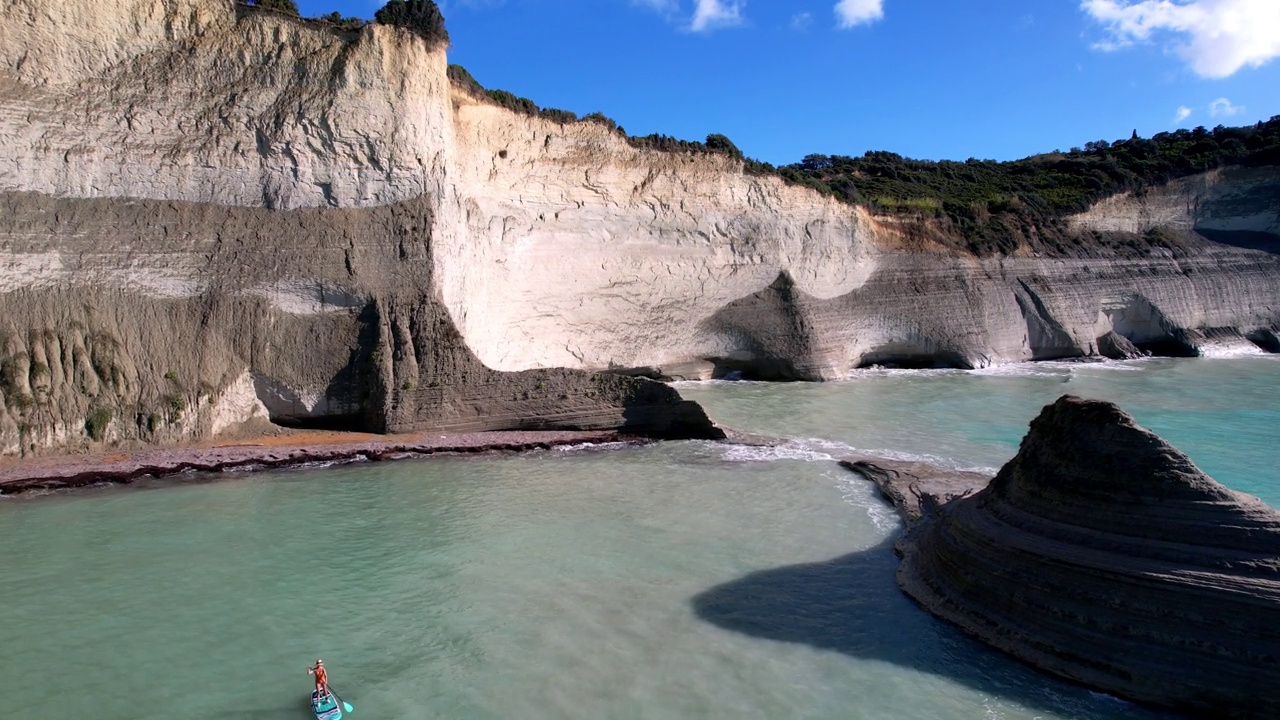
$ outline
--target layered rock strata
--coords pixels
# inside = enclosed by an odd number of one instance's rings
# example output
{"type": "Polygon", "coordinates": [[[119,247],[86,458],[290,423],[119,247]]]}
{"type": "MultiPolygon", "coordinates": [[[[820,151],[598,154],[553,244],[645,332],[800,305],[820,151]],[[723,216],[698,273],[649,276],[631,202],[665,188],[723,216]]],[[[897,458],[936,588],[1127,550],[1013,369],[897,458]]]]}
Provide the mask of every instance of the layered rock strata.
{"type": "Polygon", "coordinates": [[[0,436],[23,445],[55,445],[88,432],[100,439],[163,441],[205,436],[257,416],[288,424],[386,432],[620,428],[661,437],[718,437],[697,404],[682,401],[674,390],[646,379],[559,369],[500,374],[475,360],[432,292],[428,207],[415,201],[358,212],[322,208],[229,210],[201,203],[58,199],[28,192],[3,198],[15,222],[5,239],[9,248],[43,264],[25,269],[29,285],[7,296],[4,414],[0,414],[0,436]],[[101,247],[131,248],[127,265],[101,247]]]}
{"type": "Polygon", "coordinates": [[[286,423],[378,430],[641,426],[661,434],[710,433],[700,413],[659,387],[590,373],[613,368],[658,377],[702,378],[730,372],[771,379],[832,379],[864,364],[976,367],[1005,362],[1099,354],[1099,338],[1114,332],[1144,351],[1193,355],[1214,344],[1268,344],[1280,326],[1280,256],[1224,242],[1245,233],[1271,237],[1280,172],[1228,169],[1143,197],[1120,197],[1078,219],[1081,253],[1071,257],[957,258],[927,220],[878,217],[773,177],[752,177],[731,157],[643,151],[596,122],[561,124],[508,112],[449,85],[445,52],[402,29],[375,25],[347,32],[218,0],[72,0],[55,13],[34,0],[13,0],[0,13],[0,451],[73,446],[92,440],[163,441],[203,437],[262,416],[286,423]],[[1090,238],[1145,231],[1153,222],[1183,236],[1179,251],[1110,252],[1090,238]],[[1212,243],[1196,231],[1228,233],[1212,243]]]}
{"type": "Polygon", "coordinates": [[[1280,712],[1280,542],[1280,514],[1253,497],[1229,490],[1202,473],[1191,461],[1112,404],[1064,396],[1034,420],[1017,456],[980,492],[946,499],[920,492],[922,517],[900,542],[899,586],[924,607],[982,640],[1047,672],[1131,699],[1208,717],[1276,717],[1280,712]]]}

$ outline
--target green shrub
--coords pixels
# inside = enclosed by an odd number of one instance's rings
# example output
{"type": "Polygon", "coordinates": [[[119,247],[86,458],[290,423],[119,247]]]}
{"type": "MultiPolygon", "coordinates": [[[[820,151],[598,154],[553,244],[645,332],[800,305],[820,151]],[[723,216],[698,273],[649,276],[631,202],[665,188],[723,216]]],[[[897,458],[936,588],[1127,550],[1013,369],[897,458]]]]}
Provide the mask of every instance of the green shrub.
{"type": "Polygon", "coordinates": [[[450,81],[477,97],[483,97],[487,95],[485,89],[463,66],[456,64],[449,64],[447,70],[447,74],[450,81]]]}
{"type": "Polygon", "coordinates": [[[363,19],[356,17],[344,17],[337,11],[315,18],[343,30],[358,30],[364,26],[365,22],[363,19]]]}
{"type": "Polygon", "coordinates": [[[539,114],[539,107],[530,99],[523,97],[519,97],[505,90],[494,89],[485,91],[488,98],[499,105],[519,113],[535,116],[539,114]]]}
{"type": "Polygon", "coordinates": [[[579,119],[576,114],[570,111],[552,108],[544,108],[539,111],[539,116],[545,119],[562,124],[566,124],[575,122],[579,119]]]}
{"type": "Polygon", "coordinates": [[[620,126],[612,119],[600,112],[592,112],[582,117],[581,121],[592,122],[603,125],[609,129],[615,131],[620,131],[620,126]]]}
{"type": "Polygon", "coordinates": [[[579,117],[572,111],[555,108],[541,108],[532,100],[501,89],[487,89],[480,83],[462,65],[450,64],[447,70],[449,80],[458,87],[465,90],[474,97],[484,98],[498,105],[518,113],[538,117],[562,124],[569,124],[577,122],[595,122],[606,126],[611,130],[625,133],[615,121],[599,112],[595,112],[579,117]]]}
{"type": "Polygon", "coordinates": [[[448,43],[449,37],[443,17],[436,3],[431,0],[391,0],[375,13],[375,22],[403,28],[411,31],[423,38],[432,46],[448,43]]]}
{"type": "Polygon", "coordinates": [[[297,16],[299,13],[295,0],[245,0],[245,4],[297,16]]]}
{"type": "Polygon", "coordinates": [[[739,159],[743,158],[743,153],[727,136],[717,133],[712,133],[707,136],[705,142],[705,146],[712,151],[726,154],[739,159]]]}
{"type": "Polygon", "coordinates": [[[881,196],[874,199],[874,204],[881,209],[908,211],[912,210],[933,212],[941,210],[943,206],[942,201],[936,198],[926,198],[928,197],[901,199],[881,196]]]}
{"type": "Polygon", "coordinates": [[[112,409],[105,407],[100,407],[93,409],[86,419],[85,425],[86,431],[92,440],[99,443],[104,438],[113,416],[112,409]]]}
{"type": "Polygon", "coordinates": [[[628,137],[628,143],[634,147],[642,149],[654,150],[673,153],[705,153],[709,150],[703,143],[678,139],[670,136],[655,133],[645,136],[634,136],[628,137]]]}
{"type": "Polygon", "coordinates": [[[185,398],[179,395],[168,395],[163,398],[169,410],[169,418],[171,422],[175,422],[186,408],[187,404],[185,398]]]}

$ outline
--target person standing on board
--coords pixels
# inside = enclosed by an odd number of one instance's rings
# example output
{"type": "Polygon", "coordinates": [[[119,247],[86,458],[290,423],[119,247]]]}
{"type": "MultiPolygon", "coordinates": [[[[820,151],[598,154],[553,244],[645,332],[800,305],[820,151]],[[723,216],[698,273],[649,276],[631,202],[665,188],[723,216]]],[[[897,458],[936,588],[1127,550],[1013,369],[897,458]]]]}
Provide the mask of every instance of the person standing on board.
{"type": "Polygon", "coordinates": [[[315,679],[316,690],[322,698],[328,694],[327,673],[322,660],[317,659],[315,666],[309,668],[309,674],[314,675],[315,679]]]}

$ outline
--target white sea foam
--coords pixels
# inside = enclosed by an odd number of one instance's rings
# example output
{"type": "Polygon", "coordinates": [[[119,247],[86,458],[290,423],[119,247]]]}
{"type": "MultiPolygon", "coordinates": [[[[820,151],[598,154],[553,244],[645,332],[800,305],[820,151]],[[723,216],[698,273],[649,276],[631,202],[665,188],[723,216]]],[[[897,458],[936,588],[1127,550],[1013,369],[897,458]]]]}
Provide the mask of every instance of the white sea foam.
{"type": "Polygon", "coordinates": [[[711,386],[770,386],[776,383],[765,381],[743,380],[709,379],[707,380],[681,380],[673,381],[666,383],[677,390],[683,387],[688,387],[693,388],[711,386]]]}
{"type": "Polygon", "coordinates": [[[843,500],[846,504],[863,509],[872,523],[878,530],[887,533],[900,527],[900,520],[890,504],[879,495],[873,484],[860,479],[852,473],[844,472],[837,474],[833,472],[823,475],[833,481],[843,500]]]}
{"type": "MultiPolygon", "coordinates": [[[[795,438],[777,446],[723,445],[723,459],[729,462],[762,463],[781,461],[822,462],[832,463],[845,456],[858,455],[910,462],[923,462],[950,469],[982,473],[994,476],[998,469],[983,467],[968,467],[956,461],[935,456],[880,449],[863,450],[844,443],[818,438],[795,438]]],[[[874,526],[885,534],[895,530],[901,525],[894,509],[878,495],[874,485],[849,472],[833,469],[822,475],[833,483],[845,503],[864,510],[874,526]]]]}
{"type": "MultiPolygon", "coordinates": [[[[226,474],[249,473],[261,471],[268,468],[267,464],[257,463],[251,463],[240,465],[224,468],[220,471],[226,474]]],[[[300,464],[295,467],[328,467],[328,464],[315,463],[313,464],[300,464]]]]}
{"type": "Polygon", "coordinates": [[[567,445],[554,446],[554,451],[565,454],[585,452],[610,450],[628,447],[631,443],[619,441],[601,443],[585,442],[567,445]]]}
{"type": "Polygon", "coordinates": [[[887,368],[874,366],[851,370],[845,378],[850,380],[871,379],[894,377],[940,377],[962,375],[969,371],[949,368],[933,369],[909,369],[887,368]]]}
{"type": "Polygon", "coordinates": [[[1225,359],[1259,357],[1264,357],[1269,355],[1258,347],[1250,343],[1233,343],[1229,344],[1218,344],[1206,345],[1201,348],[1202,357],[1209,359],[1225,359]]]}
{"type": "Polygon", "coordinates": [[[933,455],[904,452],[886,449],[868,449],[866,450],[855,450],[854,454],[903,462],[918,462],[928,464],[955,471],[985,474],[993,476],[998,473],[999,468],[984,466],[972,466],[953,459],[933,455]]]}
{"type": "Polygon", "coordinates": [[[1044,377],[1068,377],[1079,371],[1098,369],[1104,370],[1127,369],[1124,365],[1125,361],[1108,361],[1094,362],[1045,361],[999,365],[968,371],[968,374],[977,376],[1044,377]]]}
{"type": "Polygon", "coordinates": [[[968,465],[954,459],[940,456],[880,448],[861,448],[841,442],[820,438],[792,438],[781,444],[765,446],[729,444],[720,446],[723,450],[723,459],[730,462],[770,462],[782,460],[795,460],[809,462],[833,462],[847,456],[854,455],[906,462],[918,462],[958,471],[981,473],[993,475],[998,472],[998,468],[968,465]]]}
{"type": "Polygon", "coordinates": [[[900,377],[915,377],[920,378],[969,376],[1024,377],[1068,377],[1079,371],[1131,371],[1140,370],[1143,364],[1154,358],[1142,358],[1131,360],[1064,361],[1042,361],[1001,364],[972,370],[952,369],[899,369],[873,368],[856,369],[850,372],[846,379],[853,381],[900,377]]]}
{"type": "MultiPolygon", "coordinates": [[[[780,445],[768,446],[733,445],[723,446],[723,457],[726,461],[750,463],[771,462],[782,460],[833,463],[841,457],[859,452],[854,448],[846,444],[818,438],[796,438],[780,445]]],[[[873,484],[864,481],[851,473],[833,468],[823,473],[823,477],[833,483],[845,503],[864,510],[874,526],[886,534],[899,527],[899,520],[891,506],[878,496],[873,484]]]]}
{"type": "Polygon", "coordinates": [[[41,488],[35,488],[24,491],[21,495],[12,494],[1,496],[0,497],[11,499],[30,499],[55,495],[64,494],[68,493],[66,489],[41,488]]]}
{"type": "Polygon", "coordinates": [[[811,437],[801,442],[818,447],[828,447],[836,451],[837,458],[852,455],[906,462],[918,462],[956,471],[980,473],[993,475],[998,472],[998,468],[968,465],[952,458],[923,453],[915,453],[883,448],[861,448],[841,443],[811,437]]]}
{"type": "Polygon", "coordinates": [[[795,460],[809,462],[832,462],[837,458],[828,452],[807,447],[802,442],[793,440],[780,445],[768,446],[744,445],[723,445],[723,459],[729,462],[757,463],[784,460],[795,460]]]}

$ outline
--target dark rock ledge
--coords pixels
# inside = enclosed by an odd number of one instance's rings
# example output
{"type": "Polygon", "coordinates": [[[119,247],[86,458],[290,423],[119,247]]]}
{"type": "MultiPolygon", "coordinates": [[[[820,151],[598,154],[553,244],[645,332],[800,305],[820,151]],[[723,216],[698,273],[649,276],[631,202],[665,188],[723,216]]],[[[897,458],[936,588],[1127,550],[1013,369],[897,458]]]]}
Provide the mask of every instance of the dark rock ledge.
{"type": "Polygon", "coordinates": [[[1046,672],[1129,699],[1203,717],[1280,718],[1280,513],[1253,497],[1230,490],[1203,474],[1187,457],[1150,432],[1113,404],[1065,396],[1046,408],[1032,424],[1017,454],[993,480],[918,464],[850,459],[844,466],[874,481],[903,514],[909,528],[896,547],[901,559],[896,578],[902,590],[934,615],[953,623],[979,639],[1046,672]]]}

